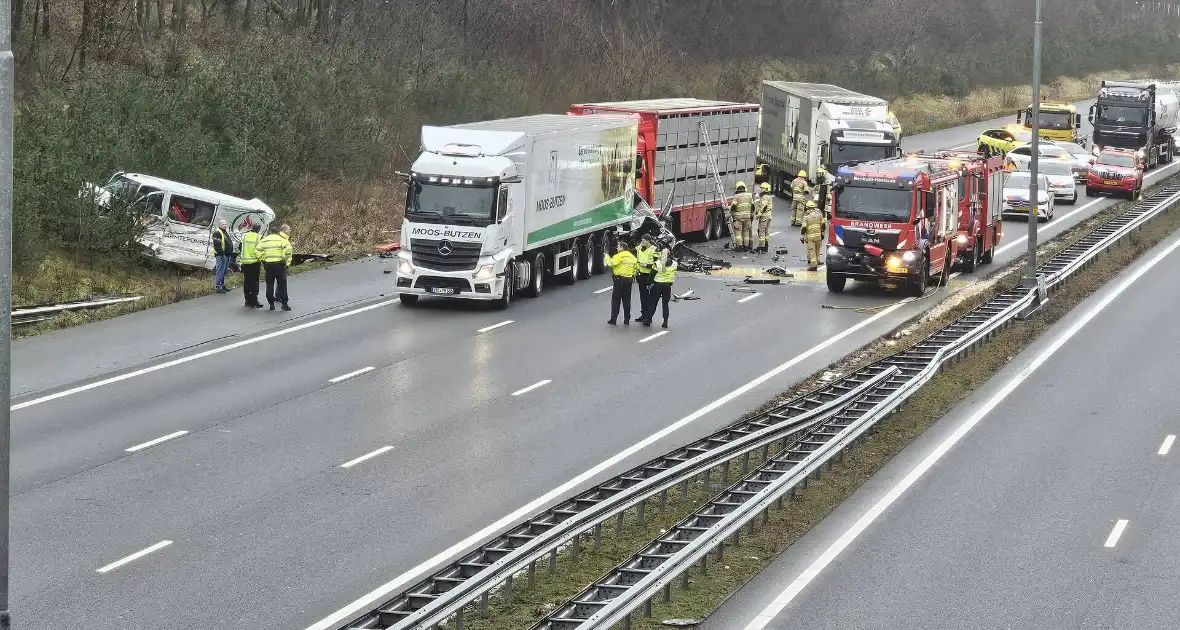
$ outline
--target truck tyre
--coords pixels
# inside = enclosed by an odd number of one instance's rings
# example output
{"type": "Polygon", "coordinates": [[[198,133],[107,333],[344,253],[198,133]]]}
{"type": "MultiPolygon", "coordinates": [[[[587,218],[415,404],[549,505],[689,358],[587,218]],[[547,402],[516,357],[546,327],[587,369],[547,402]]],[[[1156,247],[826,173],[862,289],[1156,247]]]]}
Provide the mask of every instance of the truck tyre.
{"type": "Polygon", "coordinates": [[[594,249],[592,236],[587,236],[578,246],[581,251],[581,259],[575,269],[579,279],[584,280],[589,279],[592,275],[593,260],[594,249]]]}
{"type": "Polygon", "coordinates": [[[504,282],[504,287],[501,296],[493,302],[495,310],[507,310],[511,304],[514,287],[515,279],[514,275],[515,263],[510,261],[505,267],[504,282]]]}
{"type": "Polygon", "coordinates": [[[826,280],[827,286],[830,292],[838,293],[842,293],[846,286],[847,280],[847,276],[838,273],[834,273],[829,271],[826,275],[826,280]]]}
{"type": "Polygon", "coordinates": [[[729,233],[729,226],[725,219],[725,212],[720,208],[714,208],[710,210],[714,218],[713,240],[719,240],[729,233]]]}
{"type": "Polygon", "coordinates": [[[980,254],[983,244],[983,238],[977,238],[975,243],[970,252],[966,254],[964,262],[964,269],[966,273],[973,273],[978,268],[980,260],[980,254]]]}
{"type": "Polygon", "coordinates": [[[536,253],[530,261],[530,283],[527,292],[528,296],[534,298],[539,297],[542,293],[544,288],[545,270],[545,255],[542,253],[536,253]]]}
{"type": "Polygon", "coordinates": [[[981,264],[989,264],[993,262],[994,258],[994,243],[998,241],[996,232],[993,232],[993,244],[992,248],[983,253],[980,260],[981,264]]]}
{"type": "Polygon", "coordinates": [[[918,275],[917,279],[911,280],[907,279],[906,284],[907,293],[913,297],[922,297],[925,292],[929,276],[929,265],[927,263],[918,275]]]}
{"type": "Polygon", "coordinates": [[[697,241],[706,242],[714,239],[714,233],[717,227],[715,224],[716,219],[712,209],[705,209],[705,219],[703,229],[695,234],[697,241]]]}
{"type": "Polygon", "coordinates": [[[604,256],[606,251],[605,247],[607,238],[605,233],[600,232],[590,238],[589,243],[591,254],[587,264],[590,268],[593,275],[600,275],[606,272],[606,266],[604,260],[604,256]]]}
{"type": "Polygon", "coordinates": [[[581,265],[582,259],[581,245],[576,241],[571,249],[571,267],[568,271],[561,274],[561,283],[568,286],[576,284],[578,278],[578,270],[581,265]]]}
{"type": "Polygon", "coordinates": [[[400,303],[404,306],[412,306],[416,305],[419,299],[419,296],[414,294],[403,294],[399,294],[399,299],[400,303]]]}
{"type": "Polygon", "coordinates": [[[936,286],[941,287],[946,286],[949,282],[953,260],[949,255],[944,258],[944,263],[943,268],[936,284],[936,286]]]}

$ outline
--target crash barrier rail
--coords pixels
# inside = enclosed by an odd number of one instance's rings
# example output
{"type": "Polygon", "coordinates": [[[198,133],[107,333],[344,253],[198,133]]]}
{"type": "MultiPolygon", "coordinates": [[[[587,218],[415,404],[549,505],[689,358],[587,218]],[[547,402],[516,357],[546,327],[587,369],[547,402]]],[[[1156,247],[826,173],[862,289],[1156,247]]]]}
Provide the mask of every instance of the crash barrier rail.
{"type": "MultiPolygon", "coordinates": [[[[755,492],[734,486],[719,496],[759,497],[752,501],[721,501],[722,507],[753,506],[728,519],[710,513],[717,527],[740,528],[798,483],[800,470],[815,471],[902,402],[948,362],[998,331],[1035,303],[1037,290],[1020,287],[1001,293],[909,349],[869,365],[840,380],[803,395],[751,420],[743,421],[635,468],[528,519],[341,627],[350,630],[403,630],[434,627],[451,615],[461,630],[463,608],[479,598],[482,614],[487,615],[488,594],[502,586],[504,599],[511,600],[514,576],[526,571],[531,585],[537,562],[548,553],[550,570],[555,570],[558,551],[567,547],[576,558],[582,534],[593,528],[595,548],[600,542],[601,524],[615,516],[621,529],[624,511],[634,508],[641,523],[647,500],[659,493],[661,507],[666,503],[668,489],[679,483],[685,497],[689,480],[722,464],[727,472],[730,462],[743,456],[743,476],[748,472],[749,454],[763,447],[761,474],[770,462],[793,464],[773,487],[764,480],[747,478],[740,482],[766,490],[755,492]],[[769,458],[769,446],[783,439],[783,448],[769,458]],[[791,442],[791,435],[804,434],[791,442]]],[[[631,612],[723,541],[728,535],[711,534],[687,553],[698,559],[686,560],[686,554],[672,554],[659,562],[669,568],[644,574],[655,577],[624,588],[616,579],[621,575],[640,576],[629,564],[653,559],[637,556],[620,565],[587,591],[542,621],[536,628],[605,628],[598,620],[621,617],[626,624],[631,612]],[[615,595],[627,595],[612,606],[615,595]]],[[[1057,285],[1106,248],[1180,200],[1179,182],[1167,185],[1050,258],[1037,268],[1046,289],[1057,285]]],[[[675,530],[700,534],[715,529],[689,526],[675,530]]],[[[653,545],[672,538],[667,534],[653,545]]]]}
{"type": "MultiPolygon", "coordinates": [[[[688,569],[699,562],[706,571],[708,554],[716,549],[720,560],[726,540],[732,538],[736,546],[742,528],[752,524],[759,514],[768,520],[770,508],[857,440],[925,384],[949,362],[995,334],[1035,303],[1038,290],[1018,287],[995,296],[911,348],[858,370],[842,382],[828,386],[828,390],[862,384],[894,367],[900,370],[864,397],[880,400],[866,412],[851,406],[800,439],[795,446],[717,495],[714,499],[583,590],[533,626],[533,630],[602,630],[620,623],[625,630],[630,626],[630,614],[642,605],[650,617],[652,599],[662,591],[664,601],[670,601],[672,582],[679,576],[688,579],[688,569]]],[[[1180,182],[1171,182],[1037,266],[1045,288],[1056,286],[1130,232],[1180,202],[1180,182]]]]}
{"type": "Polygon", "coordinates": [[[112,305],[132,302],[141,300],[143,296],[118,295],[107,295],[84,300],[71,301],[53,304],[42,304],[16,308],[11,311],[12,325],[30,324],[47,320],[69,311],[96,309],[112,305]]]}

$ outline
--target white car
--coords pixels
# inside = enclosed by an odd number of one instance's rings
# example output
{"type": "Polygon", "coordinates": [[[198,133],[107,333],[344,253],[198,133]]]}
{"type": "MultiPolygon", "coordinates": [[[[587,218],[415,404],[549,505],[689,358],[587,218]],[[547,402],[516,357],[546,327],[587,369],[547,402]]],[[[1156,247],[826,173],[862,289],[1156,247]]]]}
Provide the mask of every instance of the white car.
{"type": "MultiPolygon", "coordinates": [[[[1029,215],[1029,191],[1031,180],[1031,174],[1027,171],[1009,171],[1006,175],[1004,183],[1003,195],[1004,201],[1002,209],[1003,216],[1018,215],[1029,215]]],[[[1038,200],[1036,214],[1038,221],[1050,221],[1053,217],[1055,205],[1054,196],[1048,192],[1050,183],[1044,174],[1038,174],[1038,200]]]]}
{"type": "MultiPolygon", "coordinates": [[[[1014,165],[1016,170],[1028,170],[1031,159],[1031,145],[1015,148],[1006,155],[1005,161],[1006,165],[1014,165]]],[[[1041,140],[1038,144],[1038,150],[1041,160],[1044,161],[1048,158],[1062,160],[1069,160],[1071,156],[1066,150],[1051,141],[1041,140]]]]}
{"type": "Polygon", "coordinates": [[[1095,158],[1088,149],[1078,144],[1065,142],[1056,142],[1057,146],[1065,150],[1069,155],[1068,161],[1074,174],[1074,178],[1077,183],[1085,183],[1092,164],[1095,158]]]}
{"type": "Polygon", "coordinates": [[[1065,161],[1046,159],[1038,161],[1038,174],[1046,176],[1048,183],[1048,188],[1055,200],[1070,205],[1075,204],[1078,198],[1075,178],[1070,164],[1065,161]]]}

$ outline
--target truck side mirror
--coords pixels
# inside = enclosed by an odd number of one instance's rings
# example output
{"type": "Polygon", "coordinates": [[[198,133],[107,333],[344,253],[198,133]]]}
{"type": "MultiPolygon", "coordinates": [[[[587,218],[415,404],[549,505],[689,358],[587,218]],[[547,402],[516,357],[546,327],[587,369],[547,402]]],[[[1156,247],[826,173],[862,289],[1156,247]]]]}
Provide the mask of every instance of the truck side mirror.
{"type": "Polygon", "coordinates": [[[1080,130],[1081,126],[1081,116],[1080,114],[1076,114],[1074,115],[1075,121],[1075,128],[1080,130]]]}
{"type": "Polygon", "coordinates": [[[1022,121],[1022,118],[1023,110],[1018,110],[1016,118],[1016,121],[1019,125],[1022,121]]]}
{"type": "Polygon", "coordinates": [[[1096,116],[1097,108],[1096,104],[1090,107],[1088,115],[1088,121],[1092,124],[1094,124],[1096,116]]]}

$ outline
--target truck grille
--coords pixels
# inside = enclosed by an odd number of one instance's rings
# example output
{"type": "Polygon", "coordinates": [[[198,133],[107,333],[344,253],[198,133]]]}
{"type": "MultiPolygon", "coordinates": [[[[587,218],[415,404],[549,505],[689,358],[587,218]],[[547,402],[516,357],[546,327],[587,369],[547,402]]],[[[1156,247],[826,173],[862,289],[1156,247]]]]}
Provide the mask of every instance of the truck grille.
{"type": "Polygon", "coordinates": [[[454,289],[455,293],[469,292],[471,289],[469,282],[462,278],[431,276],[422,276],[417,281],[415,288],[426,290],[438,288],[447,288],[454,289]]]}
{"type": "Polygon", "coordinates": [[[467,271],[474,270],[482,248],[482,243],[467,243],[442,240],[420,239],[411,239],[411,248],[412,262],[415,266],[442,271],[467,271]]]}

